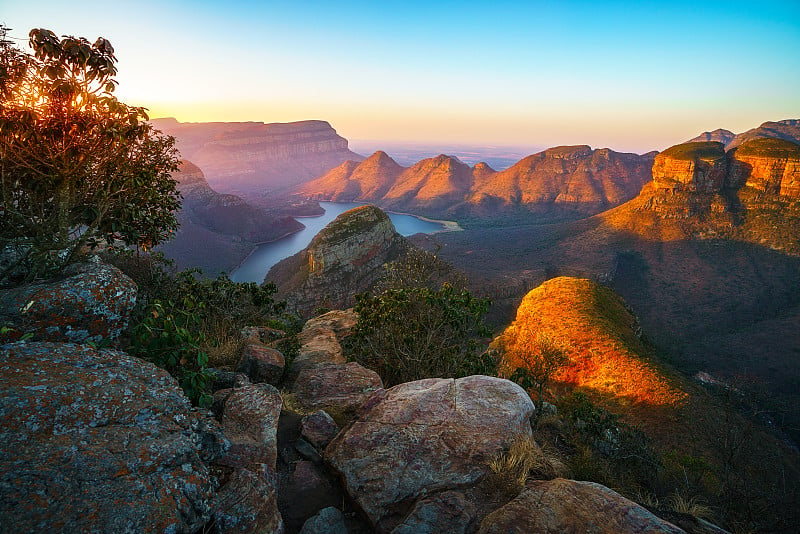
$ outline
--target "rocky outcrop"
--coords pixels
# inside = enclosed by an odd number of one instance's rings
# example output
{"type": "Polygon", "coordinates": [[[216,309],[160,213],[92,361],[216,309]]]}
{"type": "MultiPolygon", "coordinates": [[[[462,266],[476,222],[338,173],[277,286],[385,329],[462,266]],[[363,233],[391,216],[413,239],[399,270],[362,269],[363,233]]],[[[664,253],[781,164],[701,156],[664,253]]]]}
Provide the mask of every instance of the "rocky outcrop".
{"type": "Polygon", "coordinates": [[[250,381],[254,383],[268,383],[276,386],[280,381],[283,375],[285,364],[285,359],[282,353],[275,349],[269,347],[259,341],[250,340],[247,341],[237,368],[237,371],[247,375],[250,381]]]}
{"type": "Polygon", "coordinates": [[[116,341],[127,325],[128,319],[136,300],[136,284],[117,268],[103,263],[96,258],[91,261],[68,267],[60,280],[0,290],[0,323],[12,329],[6,334],[0,334],[0,341],[19,338],[24,332],[36,341],[92,342],[99,343],[104,340],[116,341]]]}
{"type": "Polygon", "coordinates": [[[769,121],[762,124],[758,127],[736,135],[725,147],[730,150],[736,147],[754,139],[767,138],[782,139],[796,144],[800,144],[800,119],[787,119],[778,121],[769,121]]]}
{"type": "Polygon", "coordinates": [[[350,418],[361,405],[376,391],[383,388],[383,383],[377,373],[354,362],[338,364],[322,364],[302,369],[293,383],[292,390],[298,403],[306,410],[316,410],[321,409],[337,415],[341,414],[341,418],[350,418]]]}
{"type": "Polygon", "coordinates": [[[559,534],[567,532],[590,532],[600,534],[639,534],[653,532],[668,534],[681,534],[683,530],[657,517],[642,507],[600,484],[559,479],[548,481],[533,480],[528,482],[522,493],[510,502],[484,519],[478,532],[482,534],[497,534],[511,532],[534,532],[544,534],[559,534]]]}
{"type": "Polygon", "coordinates": [[[728,152],[730,168],[727,185],[732,188],[750,187],[773,196],[781,196],[789,198],[800,198],[800,144],[778,139],[761,138],[748,141],[728,152]]]}
{"type": "Polygon", "coordinates": [[[252,469],[239,468],[234,470],[227,482],[218,492],[214,517],[214,531],[221,534],[269,532],[275,534],[283,534],[284,526],[277,502],[277,478],[274,471],[264,465],[255,465],[252,469]]]}
{"type": "Polygon", "coordinates": [[[159,367],[117,351],[92,349],[83,345],[52,343],[17,343],[0,346],[0,515],[3,519],[3,529],[12,532],[54,531],[69,532],[197,532],[211,517],[215,485],[206,464],[224,453],[228,445],[215,422],[193,411],[176,381],[159,367]]]}
{"type": "Polygon", "coordinates": [[[177,146],[183,158],[193,161],[202,169],[212,187],[221,192],[260,196],[267,191],[283,190],[314,178],[347,160],[360,161],[362,157],[348,149],[348,141],[342,137],[325,121],[307,121],[266,124],[258,122],[238,123],[180,123],[174,120],[161,120],[152,121],[156,127],[177,139],[177,146]]]}
{"type": "Polygon", "coordinates": [[[325,459],[342,476],[348,493],[359,505],[379,531],[389,531],[401,522],[419,499],[441,492],[473,485],[489,471],[488,461],[501,452],[517,437],[531,434],[530,418],[534,409],[526,392],[513,382],[486,376],[472,376],[458,379],[430,379],[407,383],[374,393],[361,408],[356,419],[329,444],[325,451],[325,459]]]}
{"type": "Polygon", "coordinates": [[[674,146],[657,155],[653,163],[652,174],[655,187],[660,190],[674,191],[684,191],[704,193],[715,193],[721,190],[725,182],[727,170],[727,161],[723,144],[718,142],[694,142],[674,146]]]}
{"type": "Polygon", "coordinates": [[[383,265],[398,258],[407,246],[407,242],[396,231],[389,217],[377,207],[367,205],[350,210],[340,215],[320,232],[303,251],[280,262],[270,270],[266,278],[277,284],[280,298],[286,298],[291,307],[307,313],[322,305],[330,307],[345,307],[352,304],[352,296],[369,288],[379,277],[383,265]]]}
{"type": "Polygon", "coordinates": [[[282,404],[281,396],[275,388],[268,384],[248,385],[230,390],[221,390],[215,393],[215,402],[221,406],[220,423],[231,445],[229,451],[219,460],[219,464],[235,468],[258,469],[259,464],[264,464],[274,471],[276,467],[277,453],[277,427],[282,404]]]}

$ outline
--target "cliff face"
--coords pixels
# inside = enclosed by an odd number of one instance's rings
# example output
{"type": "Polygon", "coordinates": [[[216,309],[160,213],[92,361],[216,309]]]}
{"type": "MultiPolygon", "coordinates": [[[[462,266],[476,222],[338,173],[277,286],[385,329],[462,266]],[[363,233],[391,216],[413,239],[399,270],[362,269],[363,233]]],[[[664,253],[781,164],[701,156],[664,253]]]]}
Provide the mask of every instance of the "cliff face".
{"type": "Polygon", "coordinates": [[[749,141],[729,151],[730,168],[727,186],[736,188],[745,186],[753,188],[768,194],[790,198],[800,198],[800,146],[785,140],[761,138],[749,141]]]}
{"type": "Polygon", "coordinates": [[[347,160],[359,161],[364,158],[348,150],[348,141],[342,137],[325,121],[308,121],[268,124],[256,122],[248,123],[180,123],[173,120],[160,119],[153,122],[156,127],[177,138],[177,146],[184,158],[190,159],[203,170],[208,181],[218,191],[248,195],[259,195],[269,191],[281,191],[313,178],[347,160]]]}
{"type": "Polygon", "coordinates": [[[727,162],[723,143],[713,142],[694,142],[677,145],[657,155],[654,161],[652,171],[653,181],[658,189],[677,191],[692,191],[708,193],[719,191],[723,186],[727,170],[727,162]]]}
{"type": "Polygon", "coordinates": [[[280,298],[286,298],[290,306],[302,312],[309,312],[320,306],[344,306],[352,304],[352,296],[369,288],[381,274],[383,265],[398,258],[408,245],[405,239],[398,234],[388,216],[378,208],[367,205],[350,210],[340,215],[320,232],[303,251],[280,262],[271,269],[266,278],[278,286],[280,298]]]}
{"type": "Polygon", "coordinates": [[[175,260],[179,268],[200,267],[205,273],[213,276],[222,271],[230,272],[241,262],[257,243],[272,240],[292,232],[298,231],[304,227],[291,217],[274,217],[262,209],[248,203],[237,195],[221,194],[210,187],[199,167],[190,162],[183,160],[179,172],[173,176],[179,181],[178,188],[183,197],[182,208],[178,215],[180,226],[174,238],[158,248],[168,256],[175,260]]]}

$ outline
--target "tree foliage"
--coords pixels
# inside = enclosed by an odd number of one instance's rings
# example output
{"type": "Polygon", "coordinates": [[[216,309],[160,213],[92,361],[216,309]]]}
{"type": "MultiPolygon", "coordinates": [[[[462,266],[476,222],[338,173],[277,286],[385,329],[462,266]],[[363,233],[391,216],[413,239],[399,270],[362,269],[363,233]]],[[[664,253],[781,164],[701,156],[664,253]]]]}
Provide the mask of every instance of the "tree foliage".
{"type": "Polygon", "coordinates": [[[93,247],[103,240],[145,247],[159,243],[178,227],[175,212],[181,205],[176,183],[169,175],[177,169],[178,157],[173,138],[162,135],[150,125],[144,108],[126,105],[114,98],[116,61],[112,45],[101,37],[92,45],[86,39],[67,36],[60,39],[50,30],[36,29],[30,31],[31,54],[17,49],[6,38],[6,28],[0,27],[0,190],[2,197],[0,212],[0,252],[14,259],[0,270],[0,283],[14,276],[28,280],[54,274],[74,259],[86,246],[93,247]]]}
{"type": "Polygon", "coordinates": [[[363,294],[357,296],[355,310],[360,316],[354,332],[349,341],[351,357],[366,367],[376,370],[387,385],[434,377],[456,377],[493,372],[493,364],[483,353],[482,341],[490,333],[482,321],[490,304],[488,299],[473,297],[468,291],[455,289],[447,283],[437,290],[421,287],[387,289],[375,295],[363,294]]]}

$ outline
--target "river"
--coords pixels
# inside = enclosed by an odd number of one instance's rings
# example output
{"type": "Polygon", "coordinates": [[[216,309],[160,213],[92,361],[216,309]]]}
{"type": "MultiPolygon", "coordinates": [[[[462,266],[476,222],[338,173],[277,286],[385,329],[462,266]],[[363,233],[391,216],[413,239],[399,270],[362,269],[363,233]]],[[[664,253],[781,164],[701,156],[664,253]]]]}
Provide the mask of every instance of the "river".
{"type": "MultiPolygon", "coordinates": [[[[326,211],[321,216],[296,218],[307,227],[300,231],[275,241],[259,245],[230,276],[233,281],[240,282],[263,282],[267,273],[274,264],[306,248],[315,235],[339,215],[363,204],[355,203],[333,202],[319,202],[320,206],[326,211]]],[[[392,213],[387,212],[398,233],[405,236],[421,233],[430,234],[458,227],[450,223],[423,219],[412,215],[392,213]]]]}

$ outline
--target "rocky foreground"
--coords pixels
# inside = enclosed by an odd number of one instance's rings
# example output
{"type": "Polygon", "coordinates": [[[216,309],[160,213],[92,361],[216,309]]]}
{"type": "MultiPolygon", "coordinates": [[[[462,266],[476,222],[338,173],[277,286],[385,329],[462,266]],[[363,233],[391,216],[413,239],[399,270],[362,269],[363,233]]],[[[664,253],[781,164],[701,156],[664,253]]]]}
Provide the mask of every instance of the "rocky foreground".
{"type": "MultiPolygon", "coordinates": [[[[334,311],[309,321],[300,336],[300,353],[288,367],[282,354],[270,346],[278,333],[267,328],[250,328],[238,371],[215,371],[213,410],[193,409],[173,378],[152,364],[118,351],[76,343],[50,324],[37,332],[37,341],[7,343],[0,347],[0,514],[7,531],[102,532],[439,532],[581,532],[683,532],[602,485],[564,480],[531,480],[518,495],[499,492],[489,461],[505,453],[513,441],[532,437],[533,404],[526,392],[513,382],[489,376],[422,380],[384,389],[377,373],[344,359],[340,344],[357,320],[352,312],[334,311]]],[[[84,284],[97,284],[85,294],[130,304],[133,290],[115,268],[94,264],[80,271],[84,284]]],[[[95,335],[105,336],[120,323],[93,319],[77,328],[81,308],[77,307],[69,330],[100,328],[95,335]]],[[[3,315],[23,314],[27,303],[4,300],[3,315]]]]}

